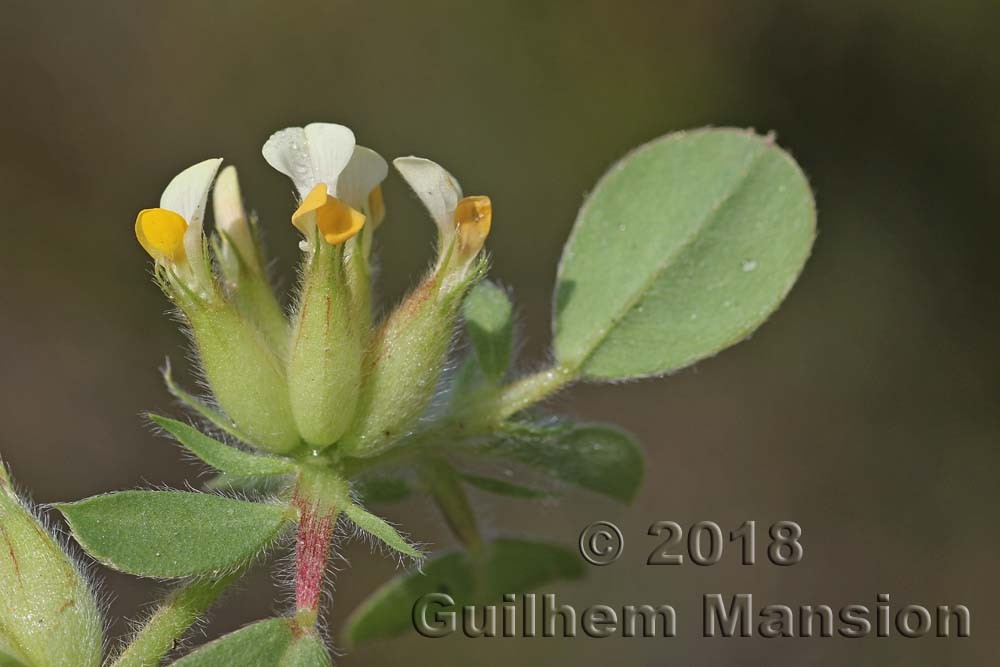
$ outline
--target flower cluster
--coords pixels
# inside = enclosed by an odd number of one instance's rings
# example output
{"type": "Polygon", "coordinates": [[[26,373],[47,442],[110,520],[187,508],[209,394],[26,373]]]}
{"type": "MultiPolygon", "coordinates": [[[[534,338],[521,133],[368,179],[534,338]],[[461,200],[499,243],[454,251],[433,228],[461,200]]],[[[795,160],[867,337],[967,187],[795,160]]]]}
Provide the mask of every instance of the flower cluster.
{"type": "Polygon", "coordinates": [[[168,184],[157,207],[140,211],[134,224],[138,241],[154,260],[156,279],[188,321],[206,379],[220,408],[249,445],[274,453],[318,452],[336,444],[337,453],[365,458],[383,452],[411,430],[430,400],[443,365],[462,298],[484,272],[483,248],[492,220],[491,200],[484,196],[464,197],[456,179],[437,163],[418,157],[397,158],[395,167],[426,206],[438,229],[437,259],[429,273],[392,313],[375,323],[371,296],[372,236],[385,217],[381,186],[389,171],[386,161],[375,151],[356,144],[352,130],[338,124],[315,123],[274,133],[262,147],[265,161],[292,180],[301,201],[290,220],[303,237],[301,278],[291,314],[286,315],[267,277],[256,221],[245,210],[235,167],[220,168],[222,159],[209,159],[185,169],[168,184]],[[213,196],[214,233],[206,237],[204,221],[210,191],[213,196]]]}

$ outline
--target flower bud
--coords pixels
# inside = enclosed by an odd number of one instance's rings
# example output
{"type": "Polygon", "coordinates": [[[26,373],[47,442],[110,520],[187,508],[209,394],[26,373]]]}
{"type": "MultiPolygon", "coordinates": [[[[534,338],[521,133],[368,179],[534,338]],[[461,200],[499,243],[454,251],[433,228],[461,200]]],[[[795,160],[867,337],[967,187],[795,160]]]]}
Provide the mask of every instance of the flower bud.
{"type": "Polygon", "coordinates": [[[288,358],[288,388],[295,423],[304,440],[317,449],[332,445],[351,424],[361,382],[361,338],[344,267],[344,243],[355,236],[365,224],[365,216],[340,200],[327,194],[326,185],[320,184],[304,199],[292,218],[292,223],[302,231],[315,249],[305,256],[306,263],[288,358]]]}
{"type": "Polygon", "coordinates": [[[288,371],[289,394],[295,423],[304,440],[315,448],[325,447],[336,441],[344,432],[352,421],[361,381],[362,346],[343,264],[343,245],[331,245],[316,238],[316,251],[308,256],[289,350],[288,371]]]}
{"type": "Polygon", "coordinates": [[[478,269],[461,282],[443,286],[441,274],[433,274],[411,293],[381,326],[375,335],[367,359],[358,414],[351,428],[338,445],[338,450],[352,456],[373,456],[385,450],[413,427],[432,398],[452,340],[453,331],[463,295],[483,274],[478,269]]]}
{"type": "Polygon", "coordinates": [[[228,166],[221,171],[216,180],[213,193],[214,216],[218,235],[214,240],[215,253],[230,296],[240,310],[261,329],[278,351],[284,350],[287,344],[289,326],[283,311],[263,268],[262,252],[257,237],[256,231],[244,207],[235,166],[228,166]]]}
{"type": "Polygon", "coordinates": [[[49,665],[71,665],[83,667],[98,667],[101,661],[102,641],[102,625],[94,597],[81,573],[41,523],[16,496],[5,468],[0,461],[0,609],[0,664],[49,665]]]}
{"type": "Polygon", "coordinates": [[[251,445],[273,452],[288,452],[300,444],[288,398],[288,387],[281,358],[258,328],[228,302],[215,301],[210,303],[194,302],[181,303],[189,320],[206,378],[220,407],[234,423],[237,429],[248,437],[251,445]]]}

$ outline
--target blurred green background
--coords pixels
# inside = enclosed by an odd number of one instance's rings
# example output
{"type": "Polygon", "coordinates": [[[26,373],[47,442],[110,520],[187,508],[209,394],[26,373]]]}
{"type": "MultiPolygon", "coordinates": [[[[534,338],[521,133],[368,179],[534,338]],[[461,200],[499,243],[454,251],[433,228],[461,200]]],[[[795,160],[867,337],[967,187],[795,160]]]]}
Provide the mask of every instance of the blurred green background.
{"type": "MultiPolygon", "coordinates": [[[[784,307],[751,341],[667,379],[616,386],[581,386],[564,393],[554,406],[573,414],[618,422],[641,438],[647,453],[647,481],[632,508],[578,493],[542,507],[480,496],[484,524],[491,534],[537,535],[572,546],[582,526],[599,519],[616,520],[626,532],[626,556],[578,584],[547,587],[576,605],[670,602],[681,616],[679,639],[431,640],[415,637],[360,648],[337,664],[528,664],[839,665],[973,665],[995,661],[997,528],[1000,359],[992,352],[997,324],[997,181],[1000,171],[1000,6],[995,2],[342,2],[44,2],[5,0],[0,28],[2,248],[0,452],[38,502],[69,500],[117,488],[198,483],[199,470],[143,424],[140,410],[180,413],[162,387],[157,369],[167,354],[180,365],[186,342],[170,322],[131,228],[137,210],[155,204],[164,185],[180,168],[215,155],[239,166],[247,201],[260,215],[285,288],[292,283],[296,235],[287,220],[294,204],[290,184],[261,160],[260,145],[274,129],[319,120],[347,123],[364,143],[389,156],[417,153],[444,163],[472,193],[488,193],[494,201],[493,276],[513,289],[522,319],[523,363],[528,368],[544,363],[555,262],[583,195],[610,163],[636,144],[672,130],[718,124],[773,130],[809,173],[818,199],[820,232],[813,258],[784,307]],[[973,611],[972,639],[699,640],[701,594],[752,592],[759,603],[869,605],[884,591],[898,604],[967,604],[973,611]],[[719,521],[726,530],[746,521],[796,520],[804,527],[805,559],[796,567],[740,566],[653,568],[640,565],[655,545],[645,528],[658,519],[719,521]]],[[[385,187],[389,217],[379,236],[383,303],[396,301],[430,261],[433,226],[395,175],[385,187]]],[[[288,587],[263,569],[217,611],[205,632],[211,637],[286,607],[288,587]]],[[[332,628],[396,565],[355,542],[342,550],[351,563],[338,573],[332,628]]],[[[117,633],[163,587],[100,570],[117,633]]],[[[445,548],[450,542],[433,510],[417,500],[380,510],[417,538],[445,548]]]]}

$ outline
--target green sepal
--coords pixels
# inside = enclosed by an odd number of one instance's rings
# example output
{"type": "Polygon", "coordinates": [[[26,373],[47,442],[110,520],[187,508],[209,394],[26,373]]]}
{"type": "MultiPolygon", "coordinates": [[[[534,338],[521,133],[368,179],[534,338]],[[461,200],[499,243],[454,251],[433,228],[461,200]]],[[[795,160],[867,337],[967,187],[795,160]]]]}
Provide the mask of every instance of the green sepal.
{"type": "Polygon", "coordinates": [[[173,379],[170,361],[168,357],[161,372],[165,384],[169,392],[177,399],[222,431],[242,442],[251,445],[253,444],[249,437],[237,429],[231,420],[220,412],[212,408],[182,388],[173,379]]]}
{"type": "Polygon", "coordinates": [[[343,510],[349,519],[360,529],[376,538],[398,552],[415,559],[422,559],[424,554],[404,539],[389,523],[377,516],[368,512],[356,504],[348,503],[343,510]]]}
{"type": "Polygon", "coordinates": [[[247,477],[281,475],[296,471],[295,464],[290,461],[273,456],[253,454],[225,444],[206,435],[189,425],[176,420],[154,414],[148,414],[149,419],[172,436],[205,463],[219,471],[237,477],[247,477]]]}
{"type": "Polygon", "coordinates": [[[371,457],[389,449],[412,429],[432,399],[451,344],[455,324],[462,299],[469,289],[482,278],[486,260],[479,260],[466,276],[454,283],[439,275],[431,275],[409,294],[378,329],[368,352],[357,416],[342,440],[337,443],[338,451],[348,456],[371,457]]]}
{"type": "Polygon", "coordinates": [[[292,414],[284,360],[260,330],[231,304],[222,301],[185,308],[205,376],[219,405],[240,431],[248,434],[251,445],[276,453],[286,453],[300,446],[301,442],[292,414]]]}
{"type": "Polygon", "coordinates": [[[351,615],[345,623],[343,638],[348,644],[393,637],[412,631],[414,627],[413,611],[417,600],[430,593],[444,593],[453,597],[458,611],[464,605],[499,604],[504,594],[514,592],[523,593],[554,581],[580,579],[585,571],[577,553],[558,545],[514,539],[500,539],[486,544],[480,560],[475,562],[467,552],[453,552],[427,560],[420,570],[403,574],[386,583],[366,599],[351,615]]]}
{"type": "MultiPolygon", "coordinates": [[[[19,658],[0,647],[0,667],[30,667],[19,658]]],[[[0,641],[2,641],[1,637],[0,641]]]]}
{"type": "Polygon", "coordinates": [[[191,653],[172,663],[172,667],[235,667],[239,666],[282,667],[328,667],[332,662],[322,642],[314,632],[307,632],[298,627],[292,618],[274,618],[256,622],[224,636],[197,649],[191,653]]]}
{"type": "MultiPolygon", "coordinates": [[[[212,246],[227,285],[230,297],[241,312],[255,323],[270,341],[276,350],[283,353],[287,347],[289,335],[289,325],[274,289],[262,268],[258,271],[245,257],[238,244],[223,231],[216,229],[216,236],[213,237],[212,246]]],[[[264,262],[257,239],[257,221],[251,217],[248,221],[256,255],[253,263],[258,267],[263,267],[264,262]]]]}
{"type": "Polygon", "coordinates": [[[100,664],[103,639],[102,624],[95,597],[80,570],[25,502],[17,496],[4,465],[0,460],[0,665],[24,667],[36,665],[72,665],[76,667],[96,667],[100,664]]]}
{"type": "Polygon", "coordinates": [[[512,305],[508,293],[490,281],[484,280],[478,284],[470,291],[463,304],[463,314],[467,332],[479,363],[480,368],[487,379],[495,383],[503,379],[510,364],[513,341],[512,305]]]}
{"type": "Polygon", "coordinates": [[[54,505],[65,517],[77,541],[91,556],[108,567],[134,575],[161,578],[173,578],[200,575],[218,576],[246,564],[273,543],[290,517],[289,509],[280,505],[250,502],[211,494],[179,491],[126,491],[96,496],[72,503],[54,505]]]}
{"type": "Polygon", "coordinates": [[[233,492],[241,494],[249,494],[253,496],[278,496],[293,483],[293,479],[283,476],[271,476],[267,477],[251,476],[238,476],[221,473],[205,481],[203,488],[207,490],[225,492],[233,492]]]}
{"type": "Polygon", "coordinates": [[[298,431],[306,442],[319,449],[329,446],[343,435],[353,419],[361,385],[362,335],[353,316],[353,302],[343,266],[343,246],[332,246],[317,237],[313,240],[316,250],[307,256],[291,335],[287,366],[288,387],[291,408],[298,431]]]}

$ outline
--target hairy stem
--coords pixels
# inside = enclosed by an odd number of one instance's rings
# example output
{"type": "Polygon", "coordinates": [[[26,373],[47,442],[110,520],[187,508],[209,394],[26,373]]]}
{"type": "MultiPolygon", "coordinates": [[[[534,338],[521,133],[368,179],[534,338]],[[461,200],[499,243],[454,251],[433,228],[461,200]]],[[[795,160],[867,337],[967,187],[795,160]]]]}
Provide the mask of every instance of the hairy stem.
{"type": "Polygon", "coordinates": [[[180,586],[171,592],[114,662],[112,667],[155,667],[174,648],[181,637],[205,612],[226,588],[241,576],[242,572],[236,572],[218,579],[198,579],[180,586]]]}
{"type": "Polygon", "coordinates": [[[315,627],[319,616],[320,602],[325,581],[326,568],[330,553],[333,531],[341,507],[347,500],[346,485],[339,479],[320,469],[307,469],[302,472],[296,494],[295,503],[299,511],[298,529],[295,552],[295,577],[296,621],[305,631],[315,627]]]}
{"type": "Polygon", "coordinates": [[[296,615],[302,625],[312,628],[318,616],[320,599],[324,582],[327,561],[330,553],[333,528],[336,517],[335,512],[323,512],[315,505],[309,505],[301,508],[295,553],[295,581],[296,615]]]}
{"type": "Polygon", "coordinates": [[[519,379],[504,387],[495,399],[491,417],[497,422],[501,422],[524,409],[543,400],[569,383],[576,379],[576,372],[558,365],[538,372],[519,379]]]}

